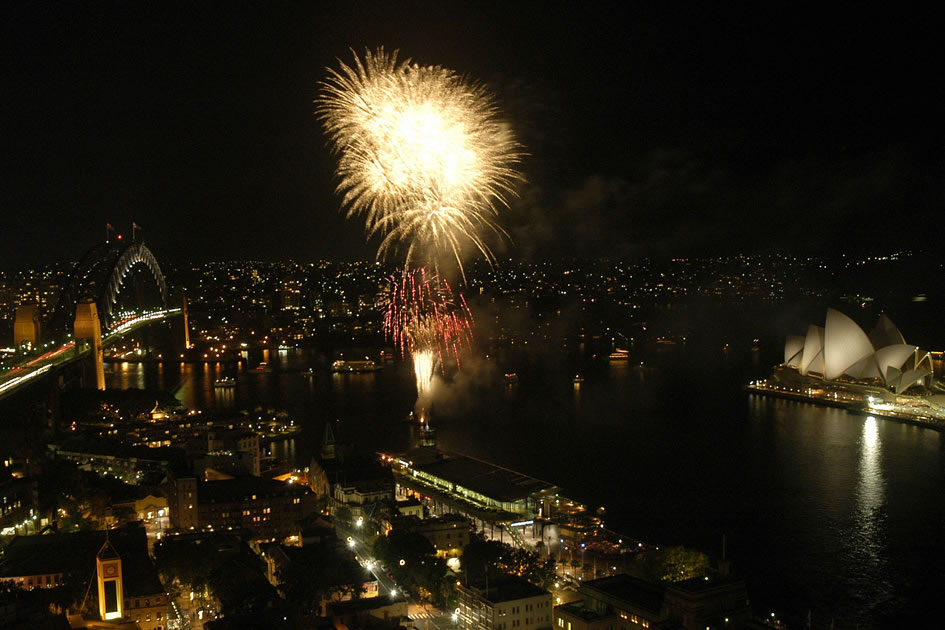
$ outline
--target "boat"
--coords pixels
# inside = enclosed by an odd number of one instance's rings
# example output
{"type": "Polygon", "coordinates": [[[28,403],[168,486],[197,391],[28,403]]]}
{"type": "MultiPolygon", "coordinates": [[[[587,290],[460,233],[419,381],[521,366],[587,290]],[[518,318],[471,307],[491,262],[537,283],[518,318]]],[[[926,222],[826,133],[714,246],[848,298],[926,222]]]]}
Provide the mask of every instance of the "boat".
{"type": "Polygon", "coordinates": [[[574,384],[578,384],[583,383],[585,379],[584,378],[581,374],[576,374],[573,379],[572,378],[574,384]]]}
{"type": "Polygon", "coordinates": [[[253,372],[260,373],[271,373],[272,369],[267,362],[260,362],[256,367],[253,372]]]}
{"type": "Polygon", "coordinates": [[[216,379],[214,385],[218,388],[231,388],[236,386],[236,382],[235,378],[227,376],[216,379]]]}
{"type": "Polygon", "coordinates": [[[518,377],[517,373],[511,372],[513,373],[506,373],[504,376],[506,382],[510,384],[519,382],[518,381],[518,377]]]}
{"type": "Polygon", "coordinates": [[[609,360],[614,361],[625,361],[629,360],[629,351],[625,349],[618,348],[608,356],[609,360]]]}
{"type": "Polygon", "coordinates": [[[332,372],[339,373],[372,372],[380,370],[383,366],[377,364],[373,359],[365,359],[363,360],[337,360],[333,362],[331,368],[332,372]]]}

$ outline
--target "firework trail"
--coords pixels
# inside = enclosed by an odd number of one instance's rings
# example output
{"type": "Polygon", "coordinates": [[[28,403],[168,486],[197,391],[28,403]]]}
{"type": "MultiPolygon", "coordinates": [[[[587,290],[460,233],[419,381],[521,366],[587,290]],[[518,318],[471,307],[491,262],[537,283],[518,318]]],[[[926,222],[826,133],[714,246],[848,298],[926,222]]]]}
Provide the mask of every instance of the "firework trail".
{"type": "Polygon", "coordinates": [[[435,369],[435,357],[433,351],[424,349],[416,351],[412,354],[412,358],[417,386],[418,397],[422,397],[431,390],[433,376],[435,369]]]}
{"type": "Polygon", "coordinates": [[[342,194],[348,217],[363,216],[368,236],[382,235],[378,256],[385,259],[405,248],[407,266],[436,265],[443,254],[455,259],[462,273],[462,253],[472,248],[492,263],[494,256],[482,237],[484,232],[505,234],[495,221],[499,207],[506,204],[520,175],[515,168],[522,154],[507,125],[501,122],[490,94],[482,84],[467,79],[442,66],[422,66],[397,59],[397,52],[389,54],[380,47],[376,52],[366,51],[363,61],[354,53],[354,67],[339,62],[340,70],[328,69],[329,77],[322,83],[316,111],[324,125],[333,150],[338,156],[338,192],[342,194]]]}
{"type": "Polygon", "coordinates": [[[437,360],[442,365],[446,356],[454,357],[458,363],[461,350],[470,344],[472,339],[471,323],[472,316],[461,294],[457,300],[447,282],[429,274],[422,268],[404,270],[389,277],[387,289],[379,295],[379,306],[384,314],[384,333],[404,355],[409,353],[413,361],[417,380],[418,394],[422,395],[429,390],[437,360]]]}

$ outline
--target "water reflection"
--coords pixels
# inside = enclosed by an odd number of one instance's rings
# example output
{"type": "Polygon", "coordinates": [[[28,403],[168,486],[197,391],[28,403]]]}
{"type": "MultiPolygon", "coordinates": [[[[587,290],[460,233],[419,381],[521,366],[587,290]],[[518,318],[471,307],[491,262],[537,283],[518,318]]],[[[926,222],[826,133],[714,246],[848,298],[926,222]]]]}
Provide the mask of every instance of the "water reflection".
{"type": "MultiPolygon", "coordinates": [[[[731,555],[749,578],[754,602],[791,613],[801,628],[811,607],[816,621],[836,615],[850,628],[858,622],[883,626],[888,618],[938,601],[945,550],[939,537],[945,518],[945,504],[933,499],[945,493],[945,435],[833,408],[740,393],[741,384],[760,375],[739,376],[710,365],[693,377],[683,361],[666,365],[600,361],[551,373],[520,368],[521,382],[511,384],[498,374],[492,387],[453,387],[438,409],[439,444],[555,481],[565,481],[579,493],[593,493],[607,506],[614,527],[629,527],[644,540],[674,539],[707,550],[715,549],[723,533],[733,542],[731,555]],[[607,496],[608,485],[635,489],[632,494],[607,496]],[[570,380],[579,369],[587,380],[577,388],[570,380]],[[704,515],[699,521],[679,517],[694,512],[704,515]],[[610,480],[601,483],[601,466],[610,480]]],[[[417,398],[410,364],[397,362],[376,373],[332,374],[324,356],[293,350],[268,354],[253,350],[245,367],[166,363],[162,373],[153,364],[145,369],[148,387],[155,387],[158,377],[189,407],[214,409],[232,404],[234,409],[279,408],[306,428],[293,439],[268,446],[275,456],[306,466],[319,447],[326,422],[365,449],[406,449],[416,442],[416,424],[402,423],[417,398]],[[213,391],[213,380],[224,375],[236,376],[237,387],[213,391]],[[271,358],[272,373],[255,372],[257,362],[271,358]]],[[[134,384],[136,364],[116,365],[108,383],[134,384]]]]}
{"type": "Polygon", "coordinates": [[[881,462],[881,441],[878,434],[877,420],[872,416],[868,416],[864,424],[860,444],[859,472],[856,495],[856,519],[864,549],[872,558],[877,559],[881,546],[880,537],[881,511],[885,501],[885,487],[881,462]]]}
{"type": "Polygon", "coordinates": [[[117,382],[117,388],[122,389],[127,389],[131,388],[144,389],[146,386],[145,363],[130,363],[125,361],[113,364],[112,374],[108,376],[112,383],[117,382]]]}
{"type": "Polygon", "coordinates": [[[868,610],[884,603],[891,595],[892,586],[889,581],[886,563],[886,550],[887,538],[885,518],[886,508],[885,481],[882,464],[882,440],[880,439],[877,420],[869,415],[864,423],[859,442],[859,458],[852,529],[850,533],[850,554],[852,563],[857,569],[851,581],[855,584],[854,597],[858,605],[868,610]]]}

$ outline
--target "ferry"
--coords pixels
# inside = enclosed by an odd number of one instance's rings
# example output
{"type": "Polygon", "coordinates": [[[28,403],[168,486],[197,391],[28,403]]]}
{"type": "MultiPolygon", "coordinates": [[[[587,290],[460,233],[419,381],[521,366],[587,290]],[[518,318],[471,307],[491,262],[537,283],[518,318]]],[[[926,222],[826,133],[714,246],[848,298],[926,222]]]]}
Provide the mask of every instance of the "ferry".
{"type": "Polygon", "coordinates": [[[377,364],[373,359],[365,359],[363,360],[337,360],[333,362],[331,368],[332,372],[341,373],[368,372],[378,371],[384,367],[377,364]]]}
{"type": "Polygon", "coordinates": [[[614,361],[625,361],[629,360],[629,351],[625,349],[618,348],[609,355],[609,360],[614,361]]]}

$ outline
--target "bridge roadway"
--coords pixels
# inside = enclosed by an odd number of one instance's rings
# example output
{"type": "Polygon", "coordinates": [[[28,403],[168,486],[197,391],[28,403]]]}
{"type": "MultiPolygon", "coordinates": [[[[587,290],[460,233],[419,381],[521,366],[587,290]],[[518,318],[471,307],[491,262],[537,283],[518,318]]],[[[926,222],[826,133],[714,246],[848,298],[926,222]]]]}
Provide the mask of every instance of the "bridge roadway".
{"type": "MultiPolygon", "coordinates": [[[[61,346],[48,351],[37,357],[33,357],[15,366],[10,370],[0,375],[0,399],[18,390],[49,371],[86,356],[90,352],[87,348],[78,352],[74,352],[75,342],[71,341],[61,346]]],[[[173,308],[146,312],[116,324],[101,339],[104,347],[147,324],[180,314],[181,308],[173,308]]]]}

